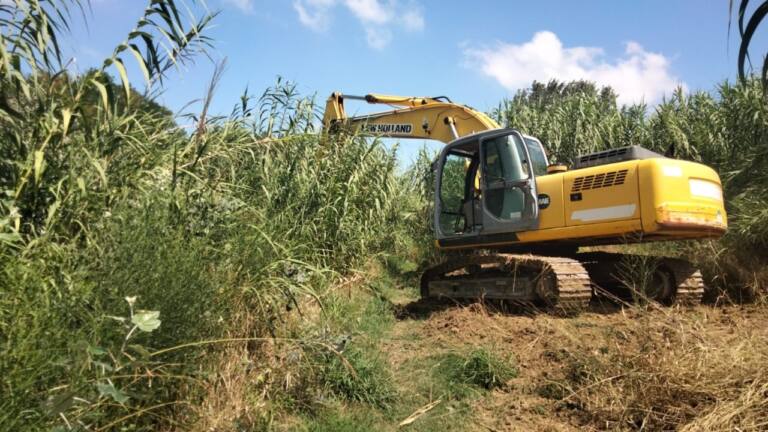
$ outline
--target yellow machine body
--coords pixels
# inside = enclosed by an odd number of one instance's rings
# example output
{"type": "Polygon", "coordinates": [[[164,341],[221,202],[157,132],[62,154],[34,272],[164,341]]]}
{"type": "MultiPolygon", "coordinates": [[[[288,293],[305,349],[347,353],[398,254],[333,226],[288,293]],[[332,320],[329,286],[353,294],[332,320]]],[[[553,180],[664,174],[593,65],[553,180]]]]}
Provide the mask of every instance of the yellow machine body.
{"type": "Polygon", "coordinates": [[[539,209],[539,227],[534,230],[517,232],[517,239],[491,243],[487,242],[457,246],[437,246],[443,249],[463,249],[512,246],[516,244],[561,242],[577,244],[581,246],[663,240],[677,240],[718,237],[727,229],[727,220],[719,177],[715,171],[703,164],[666,158],[627,161],[546,175],[536,177],[537,194],[549,196],[549,206],[539,209]]]}

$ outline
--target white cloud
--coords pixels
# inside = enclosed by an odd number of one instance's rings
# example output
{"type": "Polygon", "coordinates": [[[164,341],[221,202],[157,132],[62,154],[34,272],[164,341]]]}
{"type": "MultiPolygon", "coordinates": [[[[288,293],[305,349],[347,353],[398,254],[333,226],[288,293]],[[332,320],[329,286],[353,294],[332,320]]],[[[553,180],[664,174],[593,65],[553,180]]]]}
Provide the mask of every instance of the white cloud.
{"type": "Polygon", "coordinates": [[[412,9],[404,13],[402,18],[405,29],[411,31],[419,31],[423,30],[425,25],[424,18],[420,10],[416,9],[412,9]]]}
{"type": "Polygon", "coordinates": [[[392,27],[400,27],[408,32],[421,31],[424,27],[424,19],[420,7],[412,2],[404,7],[399,0],[295,0],[293,6],[297,13],[300,22],[305,26],[315,31],[322,32],[330,28],[334,10],[338,7],[346,8],[361,24],[365,30],[366,40],[370,47],[379,50],[385,48],[391,41],[393,37],[392,27]]]}
{"type": "Polygon", "coordinates": [[[224,2],[229,4],[235,7],[245,13],[252,13],[254,10],[254,0],[223,0],[224,2]]]}
{"type": "Polygon", "coordinates": [[[325,31],[330,23],[330,8],[334,6],[335,0],[298,0],[294,2],[293,7],[297,12],[300,22],[304,25],[316,31],[325,31]]]}
{"type": "Polygon", "coordinates": [[[515,90],[529,86],[533,80],[544,82],[554,79],[565,81],[583,79],[610,86],[617,91],[619,103],[645,102],[651,104],[656,102],[679,85],[686,86],[671,72],[669,59],[661,54],[646,51],[641,45],[635,42],[627,42],[623,57],[606,61],[603,49],[596,47],[564,47],[557,35],[546,30],[536,33],[530,41],[521,44],[499,43],[494,48],[482,47],[469,47],[464,50],[465,59],[470,67],[479,67],[483,73],[496,79],[501,85],[510,90],[515,90]]]}
{"type": "Polygon", "coordinates": [[[366,29],[366,39],[369,46],[375,49],[381,50],[388,45],[392,38],[392,34],[390,30],[386,28],[377,28],[373,27],[366,29]]]}
{"type": "Polygon", "coordinates": [[[377,0],[344,0],[344,3],[357,18],[363,22],[381,24],[387,24],[392,18],[392,9],[384,5],[377,0]]]}

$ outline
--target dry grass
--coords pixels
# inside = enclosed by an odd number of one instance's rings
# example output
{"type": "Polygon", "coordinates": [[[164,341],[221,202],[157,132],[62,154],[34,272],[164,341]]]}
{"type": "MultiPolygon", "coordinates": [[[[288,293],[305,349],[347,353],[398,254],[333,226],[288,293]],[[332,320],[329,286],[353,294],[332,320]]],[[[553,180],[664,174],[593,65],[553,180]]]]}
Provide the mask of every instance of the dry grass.
{"type": "MultiPolygon", "coordinates": [[[[768,361],[768,310],[764,305],[684,308],[599,306],[577,317],[556,317],[541,313],[524,314],[502,313],[488,304],[448,305],[403,317],[381,335],[379,347],[395,379],[395,407],[390,411],[367,407],[361,415],[385,430],[395,430],[397,421],[444,394],[435,360],[446,354],[484,348],[517,359],[518,377],[509,377],[500,388],[466,398],[453,391],[441,405],[420,417],[411,427],[415,430],[540,430],[559,431],[582,430],[765,430],[768,416],[768,374],[763,370],[768,361]]],[[[233,345],[219,351],[204,402],[194,408],[198,431],[288,430],[320,424],[333,412],[343,421],[355,422],[350,413],[368,406],[345,398],[317,399],[323,389],[306,369],[307,363],[291,360],[297,346],[278,342],[273,344],[233,345]]],[[[311,301],[280,325],[306,335],[330,330],[334,334],[364,316],[359,309],[345,309],[351,305],[363,305],[375,299],[376,293],[357,275],[337,280],[324,299],[324,311],[311,301]],[[343,309],[334,311],[333,295],[343,309]]],[[[358,326],[357,342],[378,331],[358,326]]]]}
{"type": "Polygon", "coordinates": [[[689,311],[659,310],[638,316],[617,327],[612,337],[603,340],[604,345],[593,349],[574,349],[567,352],[563,366],[564,378],[563,385],[568,394],[557,404],[579,413],[586,422],[596,428],[641,429],[734,430],[759,430],[765,427],[765,420],[768,416],[768,394],[765,390],[768,379],[764,366],[768,360],[768,334],[765,329],[764,311],[750,311],[725,309],[689,311]]]}
{"type": "MultiPolygon", "coordinates": [[[[187,423],[195,425],[195,431],[219,431],[223,432],[234,431],[246,425],[252,426],[268,420],[265,415],[268,403],[267,392],[268,386],[273,378],[272,371],[279,368],[276,359],[275,342],[268,340],[261,342],[245,342],[221,343],[206,368],[210,371],[203,384],[203,396],[200,402],[192,407],[191,416],[194,420],[187,423]]],[[[264,332],[249,328],[260,321],[244,304],[235,304],[234,308],[240,312],[235,320],[242,325],[233,325],[226,335],[226,339],[242,338],[255,330],[259,333],[264,332]]]]}
{"type": "Polygon", "coordinates": [[[378,382],[359,382],[380,371],[372,370],[367,358],[354,357],[361,352],[350,349],[336,351],[332,338],[342,330],[335,325],[350,323],[336,321],[334,315],[354,311],[346,319],[359,318],[360,311],[353,308],[363,308],[371,299],[370,281],[380,276],[380,268],[370,262],[364,266],[365,270],[336,278],[319,298],[307,295],[299,299],[296,307],[282,316],[272,329],[264,328],[263,316],[251,310],[243,300],[232,305],[239,313],[225,338],[236,342],[220,344],[211,360],[203,369],[211,372],[204,381],[204,396],[201,402],[192,406],[186,422],[194,425],[194,431],[233,432],[243,430],[293,430],[304,423],[301,416],[323,408],[324,400],[333,393],[323,378],[323,372],[332,372],[334,380],[346,380],[344,389],[354,391],[362,390],[366,396],[378,382]],[[243,342],[250,334],[271,334],[275,337],[243,342]],[[339,312],[334,310],[334,302],[350,308],[339,312]]]}
{"type": "Polygon", "coordinates": [[[475,405],[472,415],[480,430],[597,430],[765,430],[768,412],[768,374],[764,369],[768,361],[768,316],[765,306],[677,309],[659,307],[598,310],[573,318],[559,318],[543,315],[522,316],[496,313],[478,305],[436,311],[419,325],[408,324],[408,330],[422,337],[419,345],[430,346],[411,355],[427,357],[433,349],[457,349],[468,346],[493,346],[518,358],[520,376],[512,380],[506,390],[493,392],[475,405]]]}

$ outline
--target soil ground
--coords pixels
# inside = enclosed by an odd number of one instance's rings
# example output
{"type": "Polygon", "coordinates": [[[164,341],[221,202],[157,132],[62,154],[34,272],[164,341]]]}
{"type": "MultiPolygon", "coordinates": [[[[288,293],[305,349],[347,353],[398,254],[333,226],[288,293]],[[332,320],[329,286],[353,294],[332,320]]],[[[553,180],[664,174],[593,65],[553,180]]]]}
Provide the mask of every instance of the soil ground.
{"type": "MultiPolygon", "coordinates": [[[[591,386],[570,386],[574,358],[608,358],[656,350],[676,351],[679,337],[698,339],[695,343],[702,347],[718,347],[737,346],[741,343],[765,343],[768,339],[768,314],[763,306],[701,306],[684,308],[638,307],[621,307],[614,304],[593,304],[589,310],[575,317],[559,317],[537,311],[504,311],[481,304],[424,303],[415,300],[406,289],[393,298],[397,320],[381,347],[393,371],[399,392],[409,403],[410,408],[427,406],[439,399],[439,403],[407,427],[412,430],[547,431],[643,429],[643,424],[623,424],[610,414],[603,420],[578,392],[589,392],[591,386]],[[501,355],[512,355],[520,373],[500,389],[480,391],[468,399],[449,395],[434,382],[434,371],[441,354],[466,351],[479,346],[501,355]]],[[[676,362],[674,355],[666,357],[660,352],[658,356],[668,362],[676,362]]],[[[707,368],[706,363],[693,363],[692,368],[707,368]]],[[[702,379],[706,379],[707,370],[699,370],[702,379]]],[[[617,407],[614,413],[621,413],[623,408],[617,407]]]]}

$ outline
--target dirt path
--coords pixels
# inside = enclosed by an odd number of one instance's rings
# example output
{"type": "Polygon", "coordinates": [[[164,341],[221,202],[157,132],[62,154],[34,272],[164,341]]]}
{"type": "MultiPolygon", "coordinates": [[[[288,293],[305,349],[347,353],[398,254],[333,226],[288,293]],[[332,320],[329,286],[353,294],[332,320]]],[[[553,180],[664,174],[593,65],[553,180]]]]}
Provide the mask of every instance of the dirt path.
{"type": "MultiPolygon", "coordinates": [[[[408,298],[396,299],[398,320],[382,348],[390,363],[400,391],[411,407],[424,407],[437,400],[442,401],[409,426],[412,430],[559,431],[611,429],[636,429],[644,426],[669,426],[694,417],[697,404],[714,403],[703,390],[693,389],[697,372],[700,380],[706,380],[708,364],[717,363],[721,356],[735,355],[748,342],[765,344],[768,339],[766,309],[757,307],[736,307],[716,308],[705,306],[689,309],[623,309],[613,306],[598,306],[577,317],[556,317],[542,313],[506,313],[477,304],[432,306],[419,304],[408,298]],[[441,385],[435,372],[441,355],[453,352],[466,352],[479,346],[502,356],[512,355],[520,373],[500,389],[476,392],[468,396],[453,394],[441,385]],[[668,395],[663,391],[667,378],[671,389],[680,386],[681,392],[668,395]],[[642,387],[646,381],[649,388],[646,402],[642,387]],[[683,358],[690,363],[690,369],[677,363],[683,358]],[[617,364],[626,364],[626,374],[617,364]],[[656,410],[665,413],[657,417],[656,410]]],[[[743,359],[744,364],[732,367],[759,367],[743,359]]]]}

